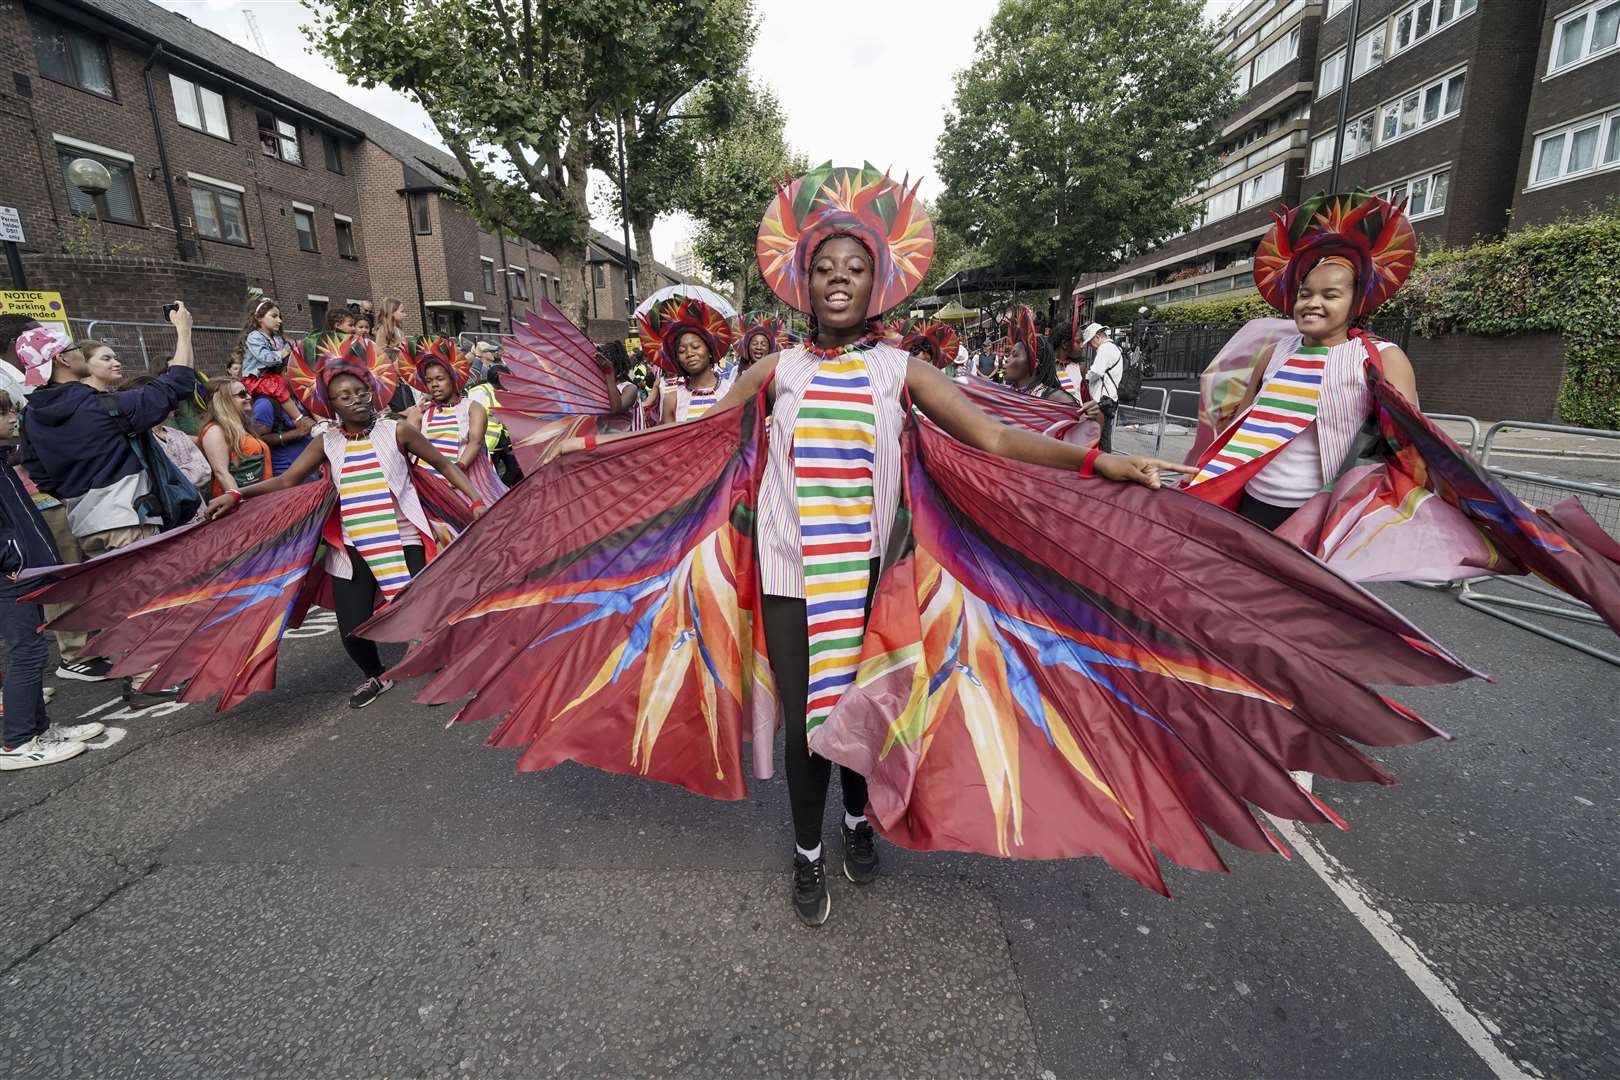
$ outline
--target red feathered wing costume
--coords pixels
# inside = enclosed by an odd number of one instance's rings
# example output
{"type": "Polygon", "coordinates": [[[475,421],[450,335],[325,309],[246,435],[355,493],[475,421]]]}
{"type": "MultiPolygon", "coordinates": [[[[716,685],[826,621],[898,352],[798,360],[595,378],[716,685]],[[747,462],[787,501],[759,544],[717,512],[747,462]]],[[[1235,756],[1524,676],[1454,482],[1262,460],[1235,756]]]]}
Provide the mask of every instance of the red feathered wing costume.
{"type": "MultiPolygon", "coordinates": [[[[868,773],[877,825],[900,844],[1035,858],[1098,854],[1145,885],[1163,891],[1155,850],[1195,868],[1222,867],[1208,830],[1249,849],[1274,845],[1247,804],[1306,821],[1333,819],[1287,770],[1388,783],[1389,777],[1350,743],[1401,744],[1438,733],[1369,686],[1441,683],[1473,674],[1391,610],[1287,543],[1195,499],[988,457],[921,423],[905,437],[906,492],[877,594],[857,682],[814,738],[815,751],[868,773]]],[[[420,640],[394,674],[433,676],[419,699],[442,703],[471,696],[457,720],[501,719],[490,742],[525,749],[519,768],[543,768],[564,759],[666,781],[715,797],[742,798],[742,742],[753,727],[756,772],[769,759],[773,704],[755,624],[757,590],[751,533],[764,446],[757,403],[558,459],[490,511],[364,630],[380,640],[420,640]]]]}

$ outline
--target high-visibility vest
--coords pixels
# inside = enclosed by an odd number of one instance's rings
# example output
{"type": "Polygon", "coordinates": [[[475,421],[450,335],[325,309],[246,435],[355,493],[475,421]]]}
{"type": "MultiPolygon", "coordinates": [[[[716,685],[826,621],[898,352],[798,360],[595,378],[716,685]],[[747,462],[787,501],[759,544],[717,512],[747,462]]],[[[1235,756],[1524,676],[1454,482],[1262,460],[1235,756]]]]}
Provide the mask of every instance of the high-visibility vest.
{"type": "Polygon", "coordinates": [[[496,410],[499,404],[494,387],[487,382],[470,387],[468,397],[479,402],[485,409],[487,415],[486,436],[486,445],[492,453],[507,429],[497,421],[496,410]]]}

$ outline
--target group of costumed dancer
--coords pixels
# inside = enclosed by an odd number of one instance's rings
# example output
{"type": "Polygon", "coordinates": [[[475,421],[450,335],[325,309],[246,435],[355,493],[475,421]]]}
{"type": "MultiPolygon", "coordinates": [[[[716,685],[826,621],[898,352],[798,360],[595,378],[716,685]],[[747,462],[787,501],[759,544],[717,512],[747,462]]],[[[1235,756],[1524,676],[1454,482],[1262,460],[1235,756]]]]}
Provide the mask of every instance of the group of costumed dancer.
{"type": "Polygon", "coordinates": [[[520,360],[499,398],[529,410],[527,477],[504,496],[480,480],[476,411],[459,407],[459,370],[443,349],[418,350],[408,365],[433,399],[418,427],[378,417],[389,373],[354,340],[328,342],[293,368],[305,403],[334,422],[288,474],[213,501],[210,521],[50,575],[41,599],[73,607],[63,624],[102,631],[92,647],[226,707],[273,683],[277,639],[315,601],[338,611],[345,646],[370,679],[427,677],[416,701],[461,704],[454,722],[498,721],[489,744],[522,748],[522,771],[574,761],[731,800],[745,797],[745,742],[756,778],[772,777],[779,726],[793,829],[791,903],[804,923],[821,924],[831,911],[822,823],[835,764],[842,789],[841,871],[859,885],[879,872],[878,835],[904,847],[1028,858],[1095,856],[1162,893],[1158,854],[1198,870],[1226,869],[1210,834],[1246,850],[1283,850],[1253,809],[1304,822],[1340,821],[1296,774],[1387,783],[1393,778],[1352,744],[1397,745],[1444,734],[1372,687],[1450,683],[1477,673],[1353,581],[1533,571],[1587,601],[1620,629],[1620,549],[1571,505],[1534,512],[1504,490],[1417,412],[1411,365],[1398,350],[1354,329],[1409,273],[1414,239],[1402,209],[1365,193],[1318,197],[1279,217],[1255,264],[1258,287],[1285,317],[1249,325],[1210,367],[1200,447],[1188,465],[1099,452],[1083,391],[1066,389],[1027,311],[1013,320],[1005,387],[968,373],[954,379],[955,333],[937,325],[894,334],[879,321],[917,288],[933,255],[933,228],[913,188],[874,169],[827,166],[785,185],[767,209],[756,249],[765,283],[809,324],[802,342],[760,319],[740,328],[701,300],[676,296],[649,309],[640,329],[646,354],[665,372],[647,430],[606,435],[602,418],[623,406],[615,376],[593,369],[589,345],[547,305],[506,346],[520,360]],[[375,642],[409,642],[404,658],[384,676],[375,642]],[[324,465],[326,483],[297,483],[324,465]]]}

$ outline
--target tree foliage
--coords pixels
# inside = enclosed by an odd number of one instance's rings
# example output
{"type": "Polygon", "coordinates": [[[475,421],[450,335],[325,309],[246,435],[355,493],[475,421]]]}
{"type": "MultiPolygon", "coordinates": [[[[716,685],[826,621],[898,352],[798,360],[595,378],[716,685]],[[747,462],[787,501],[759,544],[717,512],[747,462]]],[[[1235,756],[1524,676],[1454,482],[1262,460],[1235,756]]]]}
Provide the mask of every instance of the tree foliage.
{"type": "MultiPolygon", "coordinates": [[[[700,167],[703,144],[730,129],[745,101],[747,85],[741,76],[757,30],[750,0],[706,0],[700,3],[677,3],[668,13],[644,24],[641,40],[622,42],[623,55],[617,66],[623,76],[615,109],[623,112],[628,215],[640,261],[639,290],[644,297],[656,286],[656,272],[651,253],[651,229],[656,220],[680,208],[681,194],[688,177],[700,167]]],[[[615,116],[603,114],[593,129],[592,158],[594,166],[609,178],[613,198],[606,201],[615,220],[622,221],[615,116]]]]}
{"type": "Polygon", "coordinates": [[[1202,20],[1200,0],[1004,0],[977,40],[976,62],[958,75],[954,101],[938,144],[937,159],[944,186],[940,219],[999,265],[1043,271],[1066,296],[1079,272],[1119,263],[1127,250],[1149,247],[1192,223],[1195,207],[1180,202],[1216,164],[1212,145],[1234,101],[1230,75],[1215,29],[1202,20]]]}
{"type": "Polygon", "coordinates": [[[539,243],[559,260],[565,310],[583,315],[583,268],[590,227],[587,187],[594,139],[621,108],[657,104],[672,93],[672,84],[703,66],[687,64],[708,46],[697,34],[712,12],[748,8],[744,0],[531,0],[304,0],[315,18],[306,31],[311,42],[348,80],[363,86],[387,85],[420,102],[464,172],[461,197],[484,225],[506,229],[539,243]]]}
{"type": "Polygon", "coordinates": [[[706,124],[695,131],[696,163],[676,185],[676,204],[693,218],[697,226],[693,238],[694,252],[716,278],[733,283],[739,308],[751,306],[751,298],[762,300],[763,283],[754,267],[755,240],[762,216],[781,178],[808,170],[808,163],[789,149],[785,139],[785,113],[773,94],[740,78],[729,85],[710,85],[698,91],[693,111],[706,111],[705,94],[724,95],[730,104],[729,124],[706,124]]]}

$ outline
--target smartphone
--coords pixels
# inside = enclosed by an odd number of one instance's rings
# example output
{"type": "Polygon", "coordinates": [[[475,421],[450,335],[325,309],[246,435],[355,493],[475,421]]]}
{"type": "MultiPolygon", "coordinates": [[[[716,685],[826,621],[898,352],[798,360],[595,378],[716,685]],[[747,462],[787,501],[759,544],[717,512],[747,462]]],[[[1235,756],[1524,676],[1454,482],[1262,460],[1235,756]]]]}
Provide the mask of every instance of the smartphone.
{"type": "Polygon", "coordinates": [[[171,302],[163,306],[162,311],[162,321],[166,322],[170,321],[170,315],[179,309],[179,302],[171,302]]]}

